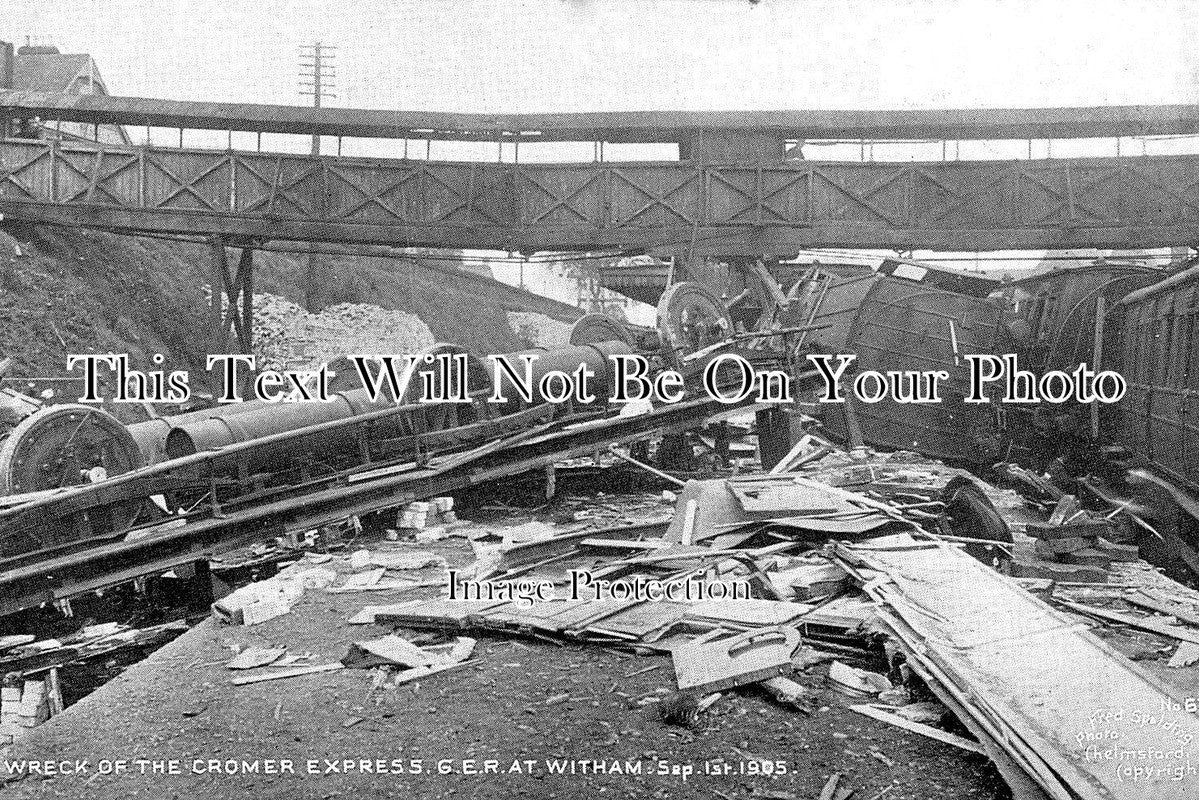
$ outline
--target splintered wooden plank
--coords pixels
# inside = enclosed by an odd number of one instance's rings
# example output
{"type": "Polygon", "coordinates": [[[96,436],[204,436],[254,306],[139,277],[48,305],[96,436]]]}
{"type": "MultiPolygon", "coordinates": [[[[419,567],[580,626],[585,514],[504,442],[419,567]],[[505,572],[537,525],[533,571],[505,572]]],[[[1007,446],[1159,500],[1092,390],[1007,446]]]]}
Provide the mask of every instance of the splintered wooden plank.
{"type": "Polygon", "coordinates": [[[706,601],[693,604],[687,612],[687,617],[724,621],[739,625],[758,627],[778,626],[789,622],[813,610],[814,606],[801,603],[770,600],[750,599],[730,601],[706,601]]]}
{"type": "Polygon", "coordinates": [[[351,644],[350,653],[346,660],[353,658],[355,666],[363,660],[369,660],[373,657],[405,667],[427,666],[442,662],[442,657],[429,652],[399,636],[393,634],[375,640],[355,642],[351,644]]]}
{"type": "Polygon", "coordinates": [[[777,628],[751,631],[735,636],[714,640],[711,634],[673,649],[672,654],[678,687],[682,691],[693,689],[713,691],[754,682],[791,672],[791,658],[799,642],[799,633],[794,629],[777,628]]]}
{"type": "Polygon", "coordinates": [[[1070,793],[1041,762],[1034,763],[1020,750],[1013,746],[1013,741],[976,707],[962,689],[947,681],[934,665],[919,658],[917,651],[923,646],[918,637],[902,620],[885,609],[879,609],[879,617],[898,638],[909,657],[907,662],[913,671],[969,731],[977,738],[1010,789],[1014,800],[1074,800],[1070,793]]]}
{"type": "Polygon", "coordinates": [[[579,544],[582,547],[600,549],[655,550],[670,547],[670,543],[660,540],[647,540],[649,541],[618,539],[589,539],[581,540],[579,544]]]}
{"type": "Polygon", "coordinates": [[[855,630],[875,617],[875,604],[869,600],[855,596],[842,596],[823,604],[805,614],[800,621],[806,625],[816,625],[842,629],[850,631],[855,630]]]}
{"type": "Polygon", "coordinates": [[[639,639],[674,625],[683,619],[687,612],[687,605],[668,602],[644,602],[616,614],[589,628],[592,632],[632,636],[639,639]]]}
{"type": "Polygon", "coordinates": [[[814,531],[835,534],[861,534],[880,527],[893,521],[891,518],[870,512],[864,512],[860,514],[846,514],[842,516],[827,515],[823,516],[791,516],[768,520],[772,526],[814,531]]]}
{"type": "Polygon", "coordinates": [[[367,605],[359,612],[348,620],[348,624],[358,625],[365,624],[374,624],[379,616],[384,614],[401,615],[407,613],[410,609],[421,606],[424,601],[409,601],[404,603],[385,605],[367,605]]]}
{"type": "Polygon", "coordinates": [[[1189,666],[1199,660],[1199,645],[1187,642],[1182,642],[1178,647],[1166,666],[1173,668],[1183,668],[1189,666]]]}
{"type": "Polygon", "coordinates": [[[634,600],[625,601],[607,600],[582,600],[572,604],[571,608],[562,614],[554,616],[554,621],[562,626],[563,630],[575,631],[584,629],[632,607],[639,603],[634,600]]]}
{"type": "Polygon", "coordinates": [[[1066,607],[1084,614],[1183,641],[1199,644],[1199,633],[1177,625],[1171,625],[1157,618],[1151,617],[1143,617],[1117,612],[1111,610],[1064,600],[1059,598],[1057,602],[1066,607]]]}
{"type": "Polygon", "coordinates": [[[1190,625],[1199,626],[1199,615],[1195,612],[1193,607],[1187,607],[1168,601],[1142,589],[1136,593],[1125,596],[1124,599],[1133,604],[1164,614],[1172,616],[1190,625]]]}
{"type": "Polygon", "coordinates": [[[851,710],[880,721],[974,753],[985,754],[983,747],[978,743],[955,735],[926,724],[908,720],[897,714],[869,705],[851,705],[851,710]]]}
{"type": "Polygon", "coordinates": [[[291,668],[262,673],[256,673],[232,678],[230,683],[238,686],[301,676],[344,669],[341,662],[326,664],[291,668]]]}
{"type": "Polygon", "coordinates": [[[559,618],[581,605],[582,601],[555,600],[550,602],[525,604],[511,603],[488,610],[484,615],[484,623],[489,627],[502,627],[517,631],[537,631],[549,634],[557,634],[565,630],[566,626],[559,618]]]}
{"type": "Polygon", "coordinates": [[[782,480],[749,484],[737,484],[730,480],[730,487],[745,511],[750,513],[761,512],[773,513],[778,512],[804,513],[813,514],[834,512],[842,508],[843,504],[830,499],[830,494],[811,486],[797,485],[791,476],[783,476],[782,480]]]}
{"type": "Polygon", "coordinates": [[[950,546],[920,549],[849,549],[869,566],[889,576],[892,584],[874,583],[868,590],[906,623],[913,655],[969,698],[967,709],[1003,735],[1004,747],[1023,760],[1047,790],[1058,777],[1075,796],[1095,800],[1193,800],[1196,783],[1173,778],[1199,758],[1199,720],[1184,711],[1184,692],[1165,685],[1110,648],[1072,617],[1053,608],[993,570],[950,546]]]}
{"type": "MultiPolygon", "coordinates": [[[[720,530],[722,525],[748,522],[748,517],[728,487],[725,480],[689,480],[680,493],[677,508],[681,511],[685,509],[689,500],[697,500],[697,513],[694,519],[693,542],[701,541],[704,537],[720,530]]],[[[672,519],[664,537],[666,541],[677,543],[682,541],[685,513],[676,513],[672,519]]]]}
{"type": "Polygon", "coordinates": [[[250,647],[240,653],[225,665],[228,669],[237,670],[251,669],[268,665],[278,661],[286,652],[286,647],[272,648],[250,647]]]}
{"type": "Polygon", "coordinates": [[[497,601],[463,601],[431,600],[429,601],[416,601],[384,607],[375,607],[374,618],[375,623],[386,623],[406,625],[434,625],[458,627],[466,626],[470,619],[484,613],[488,610],[505,604],[497,601]]]}

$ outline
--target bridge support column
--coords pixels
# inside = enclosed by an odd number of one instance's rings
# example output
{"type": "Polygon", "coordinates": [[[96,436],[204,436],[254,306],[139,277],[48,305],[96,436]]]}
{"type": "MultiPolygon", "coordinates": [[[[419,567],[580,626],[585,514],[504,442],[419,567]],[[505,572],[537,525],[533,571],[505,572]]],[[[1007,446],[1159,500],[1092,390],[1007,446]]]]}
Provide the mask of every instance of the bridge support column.
{"type": "Polygon", "coordinates": [[[235,267],[231,271],[231,264],[227,254],[227,241],[215,236],[210,243],[212,267],[210,313],[214,338],[211,352],[227,353],[232,345],[236,346],[235,353],[252,354],[253,296],[253,248],[248,244],[243,245],[235,267]],[[231,342],[230,333],[234,336],[231,342]]]}

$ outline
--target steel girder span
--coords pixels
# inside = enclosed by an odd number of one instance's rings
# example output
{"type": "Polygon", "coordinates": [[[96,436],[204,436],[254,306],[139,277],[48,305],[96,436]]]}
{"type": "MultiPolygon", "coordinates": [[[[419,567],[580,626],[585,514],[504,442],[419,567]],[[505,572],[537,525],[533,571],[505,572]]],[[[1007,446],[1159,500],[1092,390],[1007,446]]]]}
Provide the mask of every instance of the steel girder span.
{"type": "Polygon", "coordinates": [[[1143,156],[1006,161],[709,163],[700,161],[527,164],[378,159],[127,146],[12,139],[0,141],[0,211],[7,220],[104,228],[122,232],[202,235],[250,243],[274,240],[534,251],[544,250],[647,249],[681,244],[694,254],[735,255],[784,254],[811,247],[977,250],[1095,247],[1112,248],[1195,244],[1199,235],[1199,155],[1143,156]]]}

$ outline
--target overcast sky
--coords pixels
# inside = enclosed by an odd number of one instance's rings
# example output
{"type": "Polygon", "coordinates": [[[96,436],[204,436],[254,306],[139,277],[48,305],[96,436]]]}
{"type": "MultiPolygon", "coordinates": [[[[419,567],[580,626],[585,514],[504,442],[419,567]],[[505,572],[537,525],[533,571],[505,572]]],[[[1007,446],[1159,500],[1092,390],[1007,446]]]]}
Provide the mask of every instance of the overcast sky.
{"type": "Polygon", "coordinates": [[[3,0],[0,36],[21,43],[26,35],[50,39],[64,51],[93,53],[113,94],[190,99],[297,103],[297,46],[318,39],[338,46],[339,97],[334,106],[513,112],[670,108],[687,109],[760,109],[1015,106],[1196,102],[1199,98],[1194,47],[1199,2],[1015,1],[888,0],[825,2],[815,0],[531,0],[3,0]]]}

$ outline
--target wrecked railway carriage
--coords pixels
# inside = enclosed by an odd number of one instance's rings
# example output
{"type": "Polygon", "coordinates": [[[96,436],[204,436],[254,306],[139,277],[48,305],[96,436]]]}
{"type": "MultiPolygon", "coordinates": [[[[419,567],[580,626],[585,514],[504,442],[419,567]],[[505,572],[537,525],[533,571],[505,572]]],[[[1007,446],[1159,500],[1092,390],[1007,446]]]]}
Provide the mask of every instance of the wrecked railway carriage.
{"type": "Polygon", "coordinates": [[[1082,406],[1067,404],[1055,410],[1006,408],[1006,413],[1024,418],[1010,427],[1022,431],[1018,444],[1038,449],[1041,464],[1064,452],[1093,449],[1097,443],[1122,448],[1128,455],[1163,473],[1190,492],[1199,491],[1196,452],[1199,429],[1192,418],[1199,403],[1199,269],[1188,262],[1166,271],[1136,263],[1102,260],[1087,266],[1055,270],[1005,285],[1000,293],[1011,312],[1010,328],[1016,336],[1019,355],[1038,370],[1071,369],[1083,361],[1116,371],[1128,381],[1128,395],[1118,404],[1082,406]],[[1058,448],[1045,448],[1045,441],[1057,441],[1058,448]]]}
{"type": "MultiPolygon", "coordinates": [[[[587,359],[608,385],[612,353],[639,353],[694,380],[714,358],[732,352],[763,368],[782,368],[795,377],[803,409],[847,445],[912,450],[952,463],[983,468],[1013,452],[1031,453],[1041,467],[1065,447],[1102,440],[1122,445],[1194,489],[1190,452],[1196,430],[1185,418],[1196,401],[1192,314],[1187,310],[1198,276],[1191,269],[1157,284],[1161,273],[1125,263],[1050,272],[1004,287],[984,277],[888,258],[874,272],[842,274],[812,266],[784,290],[760,261],[743,267],[745,290],[731,301],[700,283],[676,283],[661,297],[657,331],[635,329],[595,314],[577,323],[570,348],[539,354],[536,371],[576,367],[587,359]],[[1012,352],[1040,372],[1087,360],[1129,373],[1134,400],[1105,409],[1068,403],[1055,407],[965,403],[968,383],[965,355],[1012,352]],[[857,355],[844,380],[866,370],[942,371],[948,378],[938,402],[815,403],[821,388],[804,357],[820,353],[857,355]]],[[[0,485],[11,497],[0,512],[0,531],[8,554],[33,553],[160,523],[180,508],[220,520],[228,503],[244,507],[251,518],[270,493],[349,482],[355,484],[402,460],[419,465],[499,434],[522,436],[545,424],[564,426],[572,415],[612,414],[615,410],[516,402],[498,407],[479,401],[489,388],[488,370],[476,362],[466,404],[421,405],[407,395],[398,403],[368,400],[363,391],[343,387],[333,403],[282,409],[256,401],[122,425],[98,407],[63,405],[38,409],[39,402],[5,389],[7,431],[0,446],[0,485]],[[75,485],[84,486],[69,502],[46,491],[75,485]],[[145,501],[155,494],[166,500],[157,507],[145,501]]],[[[787,452],[791,436],[787,419],[778,409],[759,408],[763,462],[769,467],[787,452]]],[[[681,415],[698,425],[715,406],[699,404],[681,415]]],[[[430,353],[461,353],[478,363],[480,358],[452,345],[437,345],[430,353]]]]}
{"type": "MultiPolygon", "coordinates": [[[[14,498],[0,514],[0,531],[8,553],[36,552],[163,521],[146,498],[162,494],[168,515],[183,507],[221,519],[228,504],[251,505],[275,492],[331,479],[315,474],[314,466],[341,476],[339,480],[407,458],[420,462],[504,431],[512,435],[576,414],[604,413],[602,409],[554,408],[538,401],[497,406],[477,401],[488,389],[486,368],[469,372],[479,384],[468,388],[473,403],[421,405],[406,397],[398,404],[368,400],[361,390],[338,393],[333,403],[284,409],[257,401],[159,418],[125,427],[97,406],[61,405],[40,410],[27,398],[9,404],[14,423],[0,446],[0,474],[8,494],[27,495],[28,507],[14,498]],[[71,501],[39,493],[75,485],[85,486],[71,501]],[[29,524],[34,507],[39,522],[29,524]]],[[[947,273],[906,265],[903,271],[843,279],[819,272],[792,287],[792,296],[750,331],[736,330],[722,299],[699,284],[679,283],[663,297],[656,336],[585,317],[569,349],[540,355],[536,370],[578,366],[585,355],[601,377],[610,372],[609,354],[641,351],[693,379],[720,353],[739,352],[756,365],[785,368],[802,379],[803,355],[821,347],[833,352],[860,351],[859,368],[884,368],[907,358],[947,369],[955,377],[944,403],[916,406],[885,402],[867,409],[854,404],[829,412],[831,428],[853,442],[916,449],[962,463],[986,463],[1000,448],[995,410],[962,405],[960,353],[968,347],[988,351],[1003,346],[998,307],[979,297],[941,288],[947,273]]],[[[770,428],[763,440],[777,460],[788,448],[788,425],[777,411],[763,410],[758,422],[770,428]]],[[[713,404],[690,409],[688,419],[699,424],[713,404]]],[[[449,344],[430,352],[462,352],[449,344]]]]}
{"type": "Polygon", "coordinates": [[[1199,492],[1199,267],[1193,266],[1170,277],[1127,294],[1112,308],[1105,356],[1130,382],[1130,398],[1106,412],[1106,439],[1121,444],[1193,492],[1199,492]]]}
{"type": "MultiPolygon", "coordinates": [[[[640,353],[694,380],[715,357],[732,352],[763,368],[783,368],[795,376],[801,401],[815,401],[821,388],[804,357],[814,353],[854,353],[856,357],[844,380],[866,370],[939,370],[949,378],[937,403],[806,402],[801,407],[847,444],[915,451],[956,464],[983,468],[1034,441],[1037,467],[1057,455],[1057,445],[1099,438],[1099,409],[965,403],[968,381],[964,355],[1020,351],[1026,361],[1044,371],[1084,357],[1090,339],[1092,361],[1133,370],[1134,390],[1146,402],[1124,403],[1109,411],[1108,438],[1151,460],[1173,459],[1165,468],[1175,478],[1189,474],[1186,415],[1195,371],[1184,363],[1192,334],[1180,313],[1147,325],[1142,307],[1152,297],[1156,313],[1194,283],[1189,272],[1120,300],[1125,293],[1157,277],[1141,267],[1114,264],[1050,273],[1004,288],[982,277],[900,260],[885,260],[875,272],[844,275],[812,266],[785,291],[759,261],[744,270],[747,289],[731,301],[699,283],[677,283],[660,298],[658,330],[637,330],[595,314],[577,323],[570,348],[539,355],[536,371],[562,367],[568,371],[588,358],[608,386],[612,353],[640,353]],[[1152,379],[1141,347],[1165,348],[1152,379]],[[1104,319],[1118,314],[1122,322],[1103,351],[1104,319]],[[1091,426],[1077,423],[1090,413],[1091,426]]],[[[126,427],[95,406],[60,405],[38,410],[38,402],[6,390],[9,429],[0,447],[0,483],[11,497],[0,512],[0,536],[9,555],[36,554],[161,524],[180,508],[190,508],[189,521],[206,515],[214,530],[239,527],[225,512],[235,506],[255,525],[293,525],[277,509],[264,513],[265,501],[327,485],[335,495],[366,491],[368,477],[393,476],[474,445],[482,452],[490,435],[527,436],[542,426],[568,427],[570,417],[615,413],[609,410],[516,401],[499,407],[480,401],[489,388],[488,371],[476,362],[466,404],[370,401],[362,390],[344,389],[332,403],[283,408],[256,401],[154,419],[126,427]],[[75,485],[83,487],[69,499],[45,492],[75,485]]],[[[788,419],[776,408],[758,408],[759,444],[767,467],[785,455],[791,439],[788,419]]],[[[718,404],[680,405],[671,421],[702,424],[718,404]]],[[[478,363],[481,359],[452,345],[437,345],[430,353],[461,353],[478,363]]],[[[380,510],[389,502],[383,494],[357,510],[380,510]]]]}
{"type": "MultiPolygon", "coordinates": [[[[1093,325],[1118,319],[1117,343],[1162,347],[1177,364],[1156,377],[1128,376],[1155,399],[1190,369],[1157,333],[1192,336],[1176,297],[1194,285],[1190,273],[1123,296],[1149,277],[1137,269],[1044,278],[1070,298],[1065,313],[1025,303],[1025,328],[995,296],[996,283],[893,260],[870,275],[839,276],[812,270],[756,314],[731,313],[720,295],[699,284],[678,284],[662,298],[658,331],[632,330],[603,318],[583,318],[568,349],[547,353],[542,368],[573,366],[584,349],[600,367],[610,353],[640,352],[694,379],[715,356],[734,351],[755,364],[788,368],[802,388],[816,385],[803,367],[810,352],[854,352],[858,369],[942,369],[952,377],[942,404],[808,405],[843,449],[801,416],[802,437],[791,447],[790,420],[752,400],[730,407],[709,398],[656,406],[641,413],[544,403],[485,404],[366,403],[351,390],[320,415],[286,414],[256,403],[121,426],[98,409],[66,405],[34,411],[35,402],[9,395],[14,424],[0,454],[9,485],[23,490],[0,505],[3,611],[18,611],[269,539],[294,565],[217,603],[216,612],[234,624],[283,626],[304,608],[304,594],[396,596],[398,602],[365,606],[347,622],[384,627],[386,633],[316,662],[266,645],[238,654],[229,689],[362,667],[373,669],[372,693],[476,663],[476,636],[547,638],[671,657],[677,691],[638,700],[658,703],[663,721],[691,726],[727,692],[759,686],[787,705],[805,709],[826,689],[855,697],[854,712],[989,758],[1018,797],[1185,797],[1166,779],[1199,755],[1154,729],[1114,716],[1109,725],[1133,751],[1170,753],[1166,762],[1127,776],[1080,734],[1117,684],[1137,709],[1184,702],[1184,693],[1160,668],[1127,659],[1077,620],[1108,621],[1158,637],[1157,649],[1182,665],[1199,639],[1199,595],[1164,578],[1138,559],[1144,510],[1062,474],[1055,483],[1010,463],[988,472],[1003,490],[962,469],[1000,461],[1014,431],[1002,406],[965,404],[964,353],[1003,353],[1024,345],[1043,369],[1086,350],[1077,319],[1094,299],[1093,325]],[[410,546],[434,547],[460,529],[447,513],[447,493],[541,469],[552,494],[555,465],[614,446],[678,437],[707,424],[718,459],[731,454],[727,418],[756,411],[759,452],[772,472],[685,483],[670,521],[584,528],[557,536],[473,541],[475,560],[462,571],[410,546]],[[601,602],[553,596],[581,573],[597,584],[747,586],[751,599],[610,597],[601,602]],[[305,555],[311,533],[399,508],[394,535],[350,554],[305,555]],[[484,592],[514,580],[548,587],[546,598],[484,592]],[[461,573],[480,599],[449,602],[439,595],[461,573]],[[1169,624],[1143,613],[1147,608],[1186,624],[1169,624]]],[[[1105,353],[1140,366],[1148,360],[1113,343],[1105,353]]],[[[40,722],[45,690],[30,685],[40,722]]],[[[1194,431],[1166,427],[1149,432],[1170,437],[1194,431]]],[[[490,388],[482,383],[466,388],[476,399],[490,388]]],[[[637,465],[645,453],[619,454],[637,465]]]]}
{"type": "Polygon", "coordinates": [[[969,383],[964,354],[1009,352],[1013,341],[1004,324],[1002,307],[986,298],[998,283],[914,263],[884,261],[878,272],[844,278],[820,272],[804,281],[799,293],[800,316],[816,329],[798,334],[795,346],[800,356],[810,353],[856,354],[851,374],[865,370],[942,371],[948,375],[938,402],[907,404],[890,398],[868,405],[849,397],[845,403],[818,406],[814,409],[836,436],[851,443],[866,443],[888,449],[911,450],[955,463],[985,465],[1001,457],[1004,434],[997,406],[965,404],[969,383]]]}

